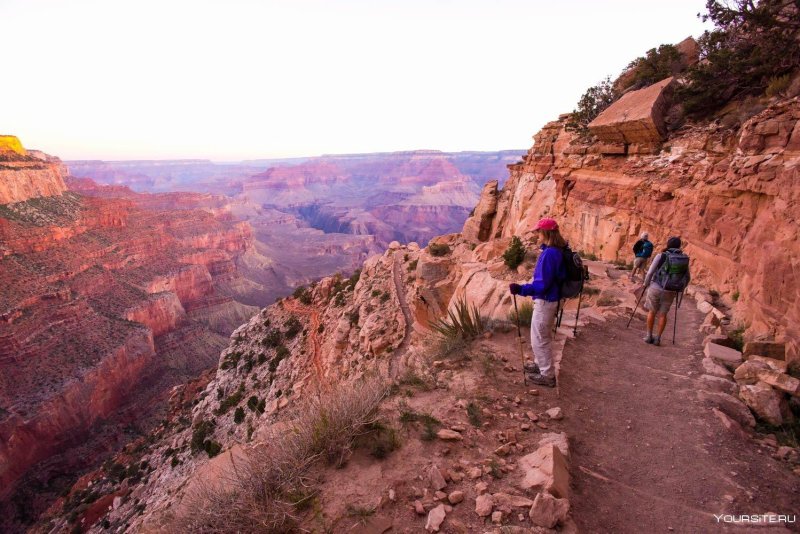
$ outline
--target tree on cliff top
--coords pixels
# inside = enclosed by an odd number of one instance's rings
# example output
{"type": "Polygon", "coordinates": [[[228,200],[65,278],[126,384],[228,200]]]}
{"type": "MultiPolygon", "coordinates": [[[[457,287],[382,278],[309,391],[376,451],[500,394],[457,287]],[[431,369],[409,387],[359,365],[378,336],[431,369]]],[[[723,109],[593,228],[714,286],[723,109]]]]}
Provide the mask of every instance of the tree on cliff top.
{"type": "Polygon", "coordinates": [[[704,21],[711,20],[715,25],[714,30],[706,31],[698,40],[702,61],[690,68],[687,74],[687,85],[679,89],[678,94],[688,112],[697,116],[706,115],[720,108],[730,101],[747,96],[762,94],[773,79],[792,73],[800,67],[800,0],[725,0],[708,0],[706,6],[707,14],[700,16],[704,21]]]}
{"type": "Polygon", "coordinates": [[[644,56],[636,59],[629,64],[626,72],[620,78],[626,77],[626,73],[631,73],[627,84],[619,89],[640,89],[651,85],[668,77],[679,73],[684,67],[681,54],[675,45],[663,44],[656,48],[648,50],[644,56]]]}
{"type": "Polygon", "coordinates": [[[587,125],[599,115],[604,110],[620,97],[609,77],[607,77],[596,85],[589,88],[583,95],[578,102],[575,110],[572,112],[568,126],[584,133],[588,133],[587,125]]]}

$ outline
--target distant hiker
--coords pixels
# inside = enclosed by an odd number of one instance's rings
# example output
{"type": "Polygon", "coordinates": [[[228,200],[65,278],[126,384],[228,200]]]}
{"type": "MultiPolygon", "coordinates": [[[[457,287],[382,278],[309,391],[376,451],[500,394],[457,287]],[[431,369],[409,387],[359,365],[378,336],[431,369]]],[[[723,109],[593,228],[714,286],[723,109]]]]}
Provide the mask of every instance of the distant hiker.
{"type": "Polygon", "coordinates": [[[667,243],[667,248],[655,257],[647,273],[642,286],[638,291],[646,291],[646,307],[648,311],[647,322],[647,334],[644,340],[647,344],[660,345],[662,335],[667,323],[667,315],[671,306],[678,295],[683,292],[690,280],[689,265],[689,259],[681,249],[682,244],[679,237],[670,237],[667,243]],[[657,334],[653,335],[656,316],[658,316],[657,334]]]}
{"type": "Polygon", "coordinates": [[[630,275],[631,281],[635,280],[637,272],[643,273],[648,259],[651,257],[653,250],[653,243],[649,240],[649,236],[647,232],[642,232],[638,241],[633,246],[633,251],[635,256],[633,264],[633,268],[630,275]]]}
{"type": "Polygon", "coordinates": [[[535,300],[531,323],[531,342],[535,360],[525,364],[526,378],[535,384],[550,387],[555,387],[555,371],[553,367],[552,342],[554,333],[553,329],[560,298],[560,284],[566,277],[566,269],[564,264],[562,251],[568,245],[560,233],[558,225],[554,219],[544,218],[537,223],[535,230],[539,232],[541,249],[534,272],[532,282],[528,284],[510,284],[509,288],[512,295],[530,296],[535,300]]]}

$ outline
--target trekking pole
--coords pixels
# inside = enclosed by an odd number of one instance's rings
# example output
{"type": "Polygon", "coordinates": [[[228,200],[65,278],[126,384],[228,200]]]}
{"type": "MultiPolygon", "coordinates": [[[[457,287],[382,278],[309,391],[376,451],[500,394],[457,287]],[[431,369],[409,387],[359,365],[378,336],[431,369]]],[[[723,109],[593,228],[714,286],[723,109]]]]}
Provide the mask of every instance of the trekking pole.
{"type": "Polygon", "coordinates": [[[645,293],[647,289],[648,288],[644,287],[641,294],[638,298],[635,307],[627,324],[626,327],[627,328],[629,327],[634,316],[639,306],[641,300],[645,293]]]}
{"type": "Polygon", "coordinates": [[[672,344],[675,344],[676,335],[677,321],[678,313],[678,309],[680,305],[680,301],[682,297],[682,292],[676,292],[675,305],[675,316],[673,324],[673,335],[672,344]]]}
{"type": "Polygon", "coordinates": [[[523,380],[525,387],[527,384],[527,378],[525,372],[525,362],[523,353],[522,348],[522,343],[520,323],[520,319],[516,299],[516,295],[512,295],[514,304],[516,323],[518,334],[518,338],[519,352],[522,365],[523,380]]]}
{"type": "Polygon", "coordinates": [[[573,336],[576,336],[577,334],[578,321],[581,307],[583,289],[582,285],[579,295],[578,307],[577,307],[575,323],[573,330],[573,336]]]}

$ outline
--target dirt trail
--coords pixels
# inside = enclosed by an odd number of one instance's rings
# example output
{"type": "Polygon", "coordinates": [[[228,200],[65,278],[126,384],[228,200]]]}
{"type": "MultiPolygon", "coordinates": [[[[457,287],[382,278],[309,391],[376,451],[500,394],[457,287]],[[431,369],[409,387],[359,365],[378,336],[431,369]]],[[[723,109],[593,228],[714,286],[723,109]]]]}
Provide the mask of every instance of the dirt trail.
{"type": "MultiPolygon", "coordinates": [[[[786,465],[770,457],[771,451],[761,447],[754,439],[725,430],[710,409],[698,400],[695,392],[704,388],[701,382],[702,337],[698,330],[702,317],[688,298],[680,310],[676,344],[671,345],[672,314],[668,328],[669,336],[660,348],[643,343],[643,321],[635,319],[630,329],[625,329],[626,317],[611,318],[606,324],[588,324],[564,349],[560,382],[560,401],[566,414],[565,428],[572,442],[572,515],[582,532],[753,532],[753,528],[738,528],[718,523],[713,514],[800,514],[800,485],[786,465]]],[[[766,531],[784,531],[783,526],[766,531]]],[[[797,530],[797,522],[789,528],[797,530]]]]}
{"type": "Polygon", "coordinates": [[[404,337],[401,343],[393,353],[389,365],[389,374],[391,379],[397,378],[401,361],[407,350],[411,340],[411,334],[413,319],[406,298],[405,285],[402,279],[403,272],[401,258],[399,254],[395,253],[392,273],[395,290],[395,294],[398,299],[405,321],[404,337]]]}
{"type": "Polygon", "coordinates": [[[284,306],[286,310],[292,313],[308,317],[309,323],[308,342],[312,349],[312,364],[315,370],[317,377],[317,382],[322,387],[326,382],[321,361],[320,343],[317,335],[320,323],[320,319],[319,312],[309,306],[305,306],[293,299],[285,299],[284,306]]]}

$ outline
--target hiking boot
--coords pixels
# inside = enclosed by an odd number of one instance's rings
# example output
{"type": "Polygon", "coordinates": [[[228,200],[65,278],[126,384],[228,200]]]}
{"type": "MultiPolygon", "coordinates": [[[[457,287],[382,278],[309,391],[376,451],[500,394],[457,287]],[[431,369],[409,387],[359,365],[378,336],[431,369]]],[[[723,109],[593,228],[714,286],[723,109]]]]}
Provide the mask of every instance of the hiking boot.
{"type": "Polygon", "coordinates": [[[643,338],[644,342],[648,344],[653,344],[655,339],[652,335],[649,334],[643,338]]]}
{"type": "Polygon", "coordinates": [[[547,377],[542,375],[538,373],[526,373],[527,380],[534,384],[547,387],[555,387],[556,383],[555,377],[547,377]]]}
{"type": "Polygon", "coordinates": [[[653,338],[652,344],[655,346],[660,346],[660,337],[658,336],[654,337],[653,338]]]}
{"type": "Polygon", "coordinates": [[[524,364],[524,370],[526,373],[533,374],[539,374],[540,372],[538,365],[534,362],[526,361],[524,364]]]}

